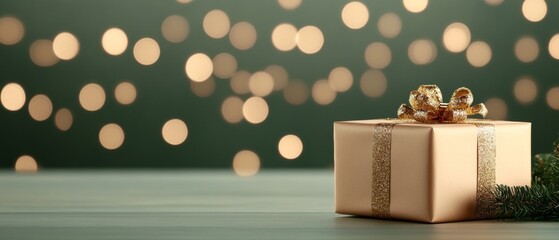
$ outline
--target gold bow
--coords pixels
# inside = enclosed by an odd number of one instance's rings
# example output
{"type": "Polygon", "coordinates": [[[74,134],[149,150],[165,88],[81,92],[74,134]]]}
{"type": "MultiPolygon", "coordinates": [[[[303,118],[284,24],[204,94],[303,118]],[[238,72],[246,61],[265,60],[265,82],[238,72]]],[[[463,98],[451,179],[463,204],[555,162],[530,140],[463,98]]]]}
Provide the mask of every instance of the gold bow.
{"type": "Polygon", "coordinates": [[[472,106],[473,100],[473,95],[468,88],[462,87],[454,91],[449,103],[443,103],[440,89],[435,85],[421,85],[418,89],[410,92],[409,100],[411,107],[405,104],[401,105],[398,110],[398,117],[402,119],[414,119],[419,122],[428,123],[457,123],[465,121],[469,115],[479,114],[483,117],[485,117],[487,113],[487,109],[483,103],[472,106]]]}

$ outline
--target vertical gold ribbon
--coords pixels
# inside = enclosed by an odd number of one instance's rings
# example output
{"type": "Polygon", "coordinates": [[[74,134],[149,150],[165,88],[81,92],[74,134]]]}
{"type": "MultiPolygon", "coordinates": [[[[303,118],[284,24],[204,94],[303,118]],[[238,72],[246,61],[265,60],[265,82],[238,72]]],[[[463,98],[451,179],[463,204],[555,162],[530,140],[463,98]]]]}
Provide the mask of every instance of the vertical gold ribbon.
{"type": "Polygon", "coordinates": [[[488,123],[484,123],[480,121],[469,121],[467,122],[474,125],[478,128],[477,143],[477,187],[476,196],[475,219],[485,219],[493,217],[494,214],[489,204],[492,200],[493,196],[492,192],[494,191],[496,184],[496,137],[494,124],[488,123]]]}
{"type": "Polygon", "coordinates": [[[372,167],[371,210],[372,216],[380,218],[390,218],[390,185],[391,163],[391,147],[392,131],[396,123],[381,123],[376,125],[373,131],[372,156],[372,167]]]}

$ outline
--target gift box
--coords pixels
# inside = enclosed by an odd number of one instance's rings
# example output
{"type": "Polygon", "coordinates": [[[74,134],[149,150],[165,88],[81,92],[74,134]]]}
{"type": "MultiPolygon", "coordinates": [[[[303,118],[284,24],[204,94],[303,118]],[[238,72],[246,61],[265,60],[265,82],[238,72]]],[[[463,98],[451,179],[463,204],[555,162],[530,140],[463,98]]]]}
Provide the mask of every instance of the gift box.
{"type": "Polygon", "coordinates": [[[486,204],[491,201],[491,192],[497,183],[512,186],[522,186],[531,184],[531,124],[524,122],[473,120],[458,124],[424,123],[395,119],[380,119],[378,120],[342,121],[334,122],[335,188],[335,208],[337,213],[388,219],[397,219],[433,223],[492,218],[491,210],[486,204]]]}

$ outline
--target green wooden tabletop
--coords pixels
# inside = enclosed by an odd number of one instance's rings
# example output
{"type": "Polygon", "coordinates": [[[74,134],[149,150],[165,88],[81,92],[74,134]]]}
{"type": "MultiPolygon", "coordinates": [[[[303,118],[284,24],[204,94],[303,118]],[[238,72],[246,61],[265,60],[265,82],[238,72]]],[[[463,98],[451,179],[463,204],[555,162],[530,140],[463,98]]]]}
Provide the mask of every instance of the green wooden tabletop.
{"type": "Polygon", "coordinates": [[[228,171],[44,171],[34,174],[16,174],[8,171],[0,172],[0,239],[154,239],[469,239],[559,239],[559,222],[520,222],[478,221],[442,224],[426,224],[352,217],[333,213],[333,175],[331,171],[263,171],[251,178],[241,178],[228,171]]]}

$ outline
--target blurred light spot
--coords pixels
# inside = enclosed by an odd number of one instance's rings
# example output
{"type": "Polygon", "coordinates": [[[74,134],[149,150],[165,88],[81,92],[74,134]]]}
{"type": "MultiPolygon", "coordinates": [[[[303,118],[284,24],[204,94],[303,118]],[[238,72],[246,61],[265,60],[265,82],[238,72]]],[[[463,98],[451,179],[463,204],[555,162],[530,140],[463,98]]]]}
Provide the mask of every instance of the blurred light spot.
{"type": "Polygon", "coordinates": [[[390,64],[392,57],[391,51],[389,47],[385,44],[380,42],[373,42],[366,47],[365,54],[365,60],[368,65],[372,68],[378,69],[382,69],[386,67],[390,64]]]}
{"type": "Polygon", "coordinates": [[[237,153],[234,157],[233,162],[233,170],[238,176],[247,177],[255,175],[259,171],[260,165],[260,160],[257,154],[252,151],[248,150],[242,150],[237,153]]]}
{"type": "Polygon", "coordinates": [[[530,21],[533,22],[538,22],[540,21],[546,16],[547,12],[547,5],[545,1],[543,0],[524,0],[523,4],[522,5],[522,12],[525,18],[530,21]]]}
{"type": "Polygon", "coordinates": [[[327,105],[331,103],[335,100],[336,96],[336,91],[333,90],[330,86],[328,82],[328,80],[319,80],[314,83],[314,84],[312,88],[312,96],[316,103],[320,104],[321,105],[327,105]]]}
{"type": "Polygon", "coordinates": [[[403,4],[407,11],[414,13],[418,13],[424,11],[426,8],[428,4],[428,0],[403,0],[403,4]]]}
{"type": "Polygon", "coordinates": [[[269,113],[269,110],[267,102],[262,98],[260,97],[252,97],[250,98],[244,102],[243,107],[242,109],[244,118],[249,122],[253,124],[257,124],[263,122],[267,117],[269,113]]]}
{"type": "Polygon", "coordinates": [[[208,36],[212,38],[219,39],[225,37],[229,33],[230,27],[230,21],[228,15],[223,11],[218,9],[214,9],[206,14],[203,20],[203,28],[205,32],[208,36]]]}
{"type": "Polygon", "coordinates": [[[263,97],[268,95],[273,91],[274,85],[273,87],[274,81],[271,75],[266,72],[262,71],[260,71],[255,73],[250,77],[249,82],[249,88],[252,93],[256,96],[263,97]]]}
{"type": "Polygon", "coordinates": [[[257,36],[256,29],[250,23],[246,22],[240,22],[233,25],[229,34],[229,38],[232,45],[236,48],[240,50],[247,50],[253,47],[257,40],[257,36]]]}
{"type": "Polygon", "coordinates": [[[58,129],[62,131],[66,131],[70,129],[73,123],[73,116],[70,110],[66,108],[61,108],[56,112],[55,117],[55,125],[58,129]]]}
{"type": "Polygon", "coordinates": [[[215,80],[212,78],[208,78],[208,79],[202,82],[190,81],[190,86],[192,91],[196,96],[201,97],[207,97],[211,95],[215,90],[215,80]]]}
{"type": "Polygon", "coordinates": [[[34,120],[39,121],[43,121],[49,118],[52,113],[53,107],[51,100],[45,95],[41,94],[33,96],[29,102],[28,109],[30,115],[34,120]]]}
{"type": "Polygon", "coordinates": [[[321,31],[318,27],[312,26],[305,26],[298,31],[296,35],[296,43],[299,49],[304,53],[308,54],[312,54],[316,53],[320,51],[324,43],[324,39],[323,35],[321,31]]]}
{"type": "Polygon", "coordinates": [[[296,27],[291,24],[287,23],[283,23],[276,26],[272,32],[271,36],[274,47],[281,51],[289,51],[296,47],[296,35],[297,31],[296,27]]]}
{"type": "Polygon", "coordinates": [[[468,48],[466,54],[467,59],[470,64],[475,67],[482,67],[488,64],[492,58],[492,54],[491,49],[487,43],[480,41],[476,41],[471,44],[468,48]]]}
{"type": "Polygon", "coordinates": [[[555,59],[559,59],[559,34],[555,34],[550,40],[548,46],[548,50],[551,56],[555,59]]]}
{"type": "Polygon", "coordinates": [[[293,80],[288,83],[284,89],[283,95],[284,95],[285,100],[289,103],[293,105],[300,105],[302,104],[308,99],[309,95],[309,90],[305,82],[298,80],[293,80]]]}
{"type": "Polygon", "coordinates": [[[134,46],[133,51],[134,57],[139,64],[146,65],[151,65],[155,63],[159,59],[160,53],[160,49],[158,43],[154,39],[150,38],[143,38],[138,41],[134,46]]]}
{"type": "Polygon", "coordinates": [[[111,150],[117,149],[118,148],[123,144],[125,137],[123,129],[118,125],[114,123],[109,123],[102,127],[99,133],[99,140],[101,145],[105,148],[111,150]]]}
{"type": "Polygon", "coordinates": [[[495,6],[499,5],[505,0],[485,0],[485,1],[488,5],[495,6]]]}
{"type": "Polygon", "coordinates": [[[185,71],[187,76],[193,81],[200,82],[204,81],[210,77],[213,71],[213,65],[212,61],[206,54],[202,53],[196,53],[189,57],[185,65],[185,71]]]}
{"type": "Polygon", "coordinates": [[[287,10],[292,10],[297,8],[301,5],[302,1],[303,0],[278,0],[278,2],[282,8],[286,9],[287,10]]]}
{"type": "Polygon", "coordinates": [[[538,56],[539,54],[539,46],[537,42],[534,38],[530,37],[522,37],[516,42],[514,52],[519,61],[526,63],[534,61],[538,56]]]}
{"type": "Polygon", "coordinates": [[[161,27],[161,31],[164,38],[168,41],[174,43],[178,43],[184,41],[188,37],[190,30],[190,26],[188,22],[184,17],[177,15],[171,15],[164,20],[161,27]]]}
{"type": "Polygon", "coordinates": [[[343,22],[348,28],[353,29],[359,29],[365,26],[369,19],[369,12],[366,5],[361,2],[357,1],[353,1],[345,5],[342,11],[341,16],[343,22]]]}
{"type": "Polygon", "coordinates": [[[353,83],[353,76],[350,70],[344,67],[337,67],[330,71],[328,78],[328,82],[331,88],[336,91],[339,92],[344,92],[350,89],[353,83]]]}
{"type": "Polygon", "coordinates": [[[525,105],[534,101],[537,95],[538,89],[536,84],[534,80],[530,78],[525,77],[520,79],[515,83],[514,88],[514,94],[517,100],[525,105]]]}
{"type": "Polygon", "coordinates": [[[117,85],[114,92],[115,99],[121,104],[126,105],[128,105],[134,102],[137,94],[135,86],[132,83],[128,82],[122,82],[117,85]]]}
{"type": "Polygon", "coordinates": [[[192,2],[194,0],[175,0],[179,3],[184,4],[188,4],[192,2]]]}
{"type": "Polygon", "coordinates": [[[53,51],[57,57],[63,60],[70,60],[74,58],[78,54],[80,47],[78,39],[72,34],[67,32],[62,32],[57,35],[54,39],[53,44],[53,51]]]}
{"type": "Polygon", "coordinates": [[[507,104],[502,99],[498,98],[491,98],[484,102],[488,110],[488,115],[485,117],[489,119],[502,120],[506,119],[507,115],[507,104]]]}
{"type": "Polygon", "coordinates": [[[240,98],[236,96],[230,96],[223,101],[221,108],[221,112],[224,119],[229,123],[239,123],[243,118],[243,100],[240,98]]]}
{"type": "Polygon", "coordinates": [[[246,94],[250,92],[249,85],[249,80],[251,76],[249,72],[241,70],[236,73],[231,79],[230,83],[232,91],[236,93],[237,94],[246,94]]]}
{"type": "Polygon", "coordinates": [[[289,78],[287,71],[282,67],[278,65],[269,65],[265,70],[273,79],[274,83],[273,84],[273,90],[280,90],[284,88],[287,85],[289,78]]]}
{"type": "Polygon", "coordinates": [[[455,22],[447,26],[444,31],[443,36],[443,44],[448,51],[456,53],[464,51],[468,46],[470,44],[471,36],[469,28],[464,24],[459,22],[455,22]]]}
{"type": "Polygon", "coordinates": [[[278,150],[281,156],[287,159],[291,160],[295,159],[300,156],[303,150],[303,144],[301,140],[298,136],[292,134],[288,134],[281,138],[278,144],[278,150]]]}
{"type": "Polygon", "coordinates": [[[408,55],[411,61],[415,64],[419,65],[423,65],[428,64],[434,61],[437,55],[437,49],[435,45],[432,41],[425,39],[420,39],[412,42],[409,46],[408,51],[408,55]]]}
{"type": "Polygon", "coordinates": [[[2,17],[0,20],[0,43],[7,45],[11,45],[16,44],[21,41],[25,33],[24,25],[19,19],[12,17],[2,17]]]}
{"type": "Polygon", "coordinates": [[[387,80],[385,75],[380,71],[372,69],[368,69],[361,77],[360,82],[360,87],[362,91],[366,96],[374,98],[382,96],[385,92],[387,88],[387,80]]]}
{"type": "Polygon", "coordinates": [[[181,144],[187,139],[188,133],[188,129],[186,123],[179,119],[172,119],[170,120],[169,120],[163,125],[162,130],[162,135],[164,140],[169,144],[173,145],[177,145],[181,144]]]}
{"type": "Polygon", "coordinates": [[[99,85],[95,83],[91,83],[84,86],[81,90],[79,94],[79,100],[80,104],[85,110],[90,111],[96,111],[100,109],[104,105],[106,97],[104,89],[99,85]]]}
{"type": "Polygon", "coordinates": [[[30,56],[32,61],[37,65],[43,67],[48,67],[52,66],[57,63],[58,63],[59,59],[55,54],[53,50],[53,42],[45,39],[34,41],[30,47],[30,56]]]}
{"type": "Polygon", "coordinates": [[[5,108],[10,111],[15,111],[19,110],[24,106],[26,99],[26,95],[24,90],[22,86],[16,83],[8,83],[3,87],[1,92],[0,94],[0,98],[1,102],[4,107],[5,108]]]}
{"type": "Polygon", "coordinates": [[[126,34],[122,29],[118,28],[111,28],[106,31],[105,32],[102,37],[102,46],[103,48],[108,54],[113,55],[119,55],[123,53],[126,49],[128,45],[128,39],[126,34]]]}
{"type": "Polygon", "coordinates": [[[37,172],[38,168],[38,166],[36,160],[32,157],[28,155],[22,155],[24,156],[20,156],[16,161],[15,166],[14,168],[16,172],[37,172]]]}
{"type": "Polygon", "coordinates": [[[550,108],[554,109],[555,110],[559,110],[559,87],[554,87],[550,89],[549,89],[546,95],[546,101],[550,108]]]}
{"type": "Polygon", "coordinates": [[[220,53],[214,57],[212,61],[213,65],[213,74],[218,77],[223,79],[230,78],[234,75],[237,70],[237,62],[234,56],[228,53],[220,53]]]}
{"type": "Polygon", "coordinates": [[[390,12],[382,15],[379,19],[377,25],[380,34],[386,38],[393,38],[397,36],[401,31],[402,27],[402,22],[400,18],[397,14],[390,12]]]}

